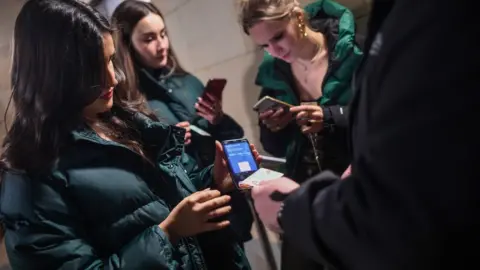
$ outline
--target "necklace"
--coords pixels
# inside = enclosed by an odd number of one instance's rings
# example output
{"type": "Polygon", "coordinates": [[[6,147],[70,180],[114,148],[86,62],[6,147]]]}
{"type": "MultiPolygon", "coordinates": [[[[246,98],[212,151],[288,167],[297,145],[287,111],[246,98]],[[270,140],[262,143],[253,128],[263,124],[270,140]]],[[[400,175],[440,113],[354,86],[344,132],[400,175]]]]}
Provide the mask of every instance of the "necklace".
{"type": "Polygon", "coordinates": [[[322,48],[321,44],[318,42],[316,42],[316,45],[314,50],[314,54],[312,58],[310,59],[308,64],[306,64],[299,62],[295,62],[302,67],[304,71],[308,71],[308,69],[310,69],[319,57],[322,51],[323,51],[322,48]]]}

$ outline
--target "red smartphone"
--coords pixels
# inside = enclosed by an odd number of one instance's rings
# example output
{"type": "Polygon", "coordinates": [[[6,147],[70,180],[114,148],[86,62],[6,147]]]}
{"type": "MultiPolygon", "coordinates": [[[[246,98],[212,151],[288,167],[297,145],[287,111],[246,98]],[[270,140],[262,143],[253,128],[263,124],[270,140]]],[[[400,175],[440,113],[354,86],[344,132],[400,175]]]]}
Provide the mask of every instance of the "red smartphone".
{"type": "Polygon", "coordinates": [[[220,100],[222,100],[222,94],[228,80],[224,79],[219,79],[215,78],[217,79],[210,79],[207,83],[204,92],[202,96],[202,99],[209,99],[207,95],[206,96],[207,93],[219,99],[220,100]]]}

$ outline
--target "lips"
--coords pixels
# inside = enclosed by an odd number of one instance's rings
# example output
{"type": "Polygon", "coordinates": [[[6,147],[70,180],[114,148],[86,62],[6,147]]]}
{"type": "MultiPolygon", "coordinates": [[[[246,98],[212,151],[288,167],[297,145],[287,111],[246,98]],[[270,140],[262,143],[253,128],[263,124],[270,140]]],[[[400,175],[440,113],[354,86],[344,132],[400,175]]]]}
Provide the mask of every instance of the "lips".
{"type": "Polygon", "coordinates": [[[101,95],[100,98],[106,100],[110,100],[113,96],[113,89],[110,89],[109,91],[101,95]]]}

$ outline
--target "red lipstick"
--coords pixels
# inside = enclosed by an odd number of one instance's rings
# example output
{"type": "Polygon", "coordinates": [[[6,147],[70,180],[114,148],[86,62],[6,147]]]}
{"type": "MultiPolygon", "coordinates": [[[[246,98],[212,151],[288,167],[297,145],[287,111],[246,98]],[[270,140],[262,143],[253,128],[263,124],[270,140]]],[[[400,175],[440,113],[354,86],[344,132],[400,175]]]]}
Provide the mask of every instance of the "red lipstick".
{"type": "Polygon", "coordinates": [[[101,95],[100,98],[106,100],[110,100],[113,96],[113,89],[110,89],[109,91],[101,95]]]}

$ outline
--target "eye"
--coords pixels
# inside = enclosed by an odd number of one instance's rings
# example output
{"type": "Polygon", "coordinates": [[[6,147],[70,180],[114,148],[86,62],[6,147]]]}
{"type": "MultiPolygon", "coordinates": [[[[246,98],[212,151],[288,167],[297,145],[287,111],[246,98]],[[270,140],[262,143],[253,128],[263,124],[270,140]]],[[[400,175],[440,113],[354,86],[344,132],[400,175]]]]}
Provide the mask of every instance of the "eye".
{"type": "Polygon", "coordinates": [[[279,33],[272,38],[273,41],[277,41],[281,40],[284,36],[284,32],[281,32],[279,33]]]}
{"type": "Polygon", "coordinates": [[[155,36],[151,35],[147,35],[146,37],[145,35],[144,41],[146,42],[150,42],[154,40],[155,40],[155,36]]]}
{"type": "Polygon", "coordinates": [[[161,38],[165,38],[167,35],[166,31],[162,31],[160,34],[161,38]]]}

